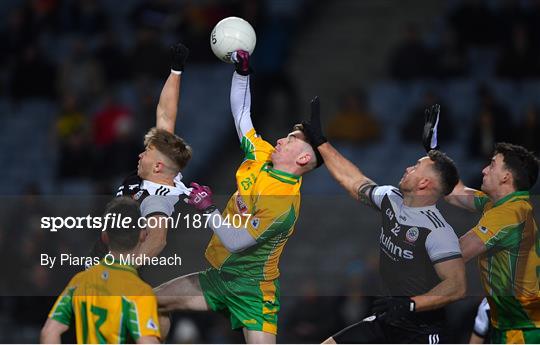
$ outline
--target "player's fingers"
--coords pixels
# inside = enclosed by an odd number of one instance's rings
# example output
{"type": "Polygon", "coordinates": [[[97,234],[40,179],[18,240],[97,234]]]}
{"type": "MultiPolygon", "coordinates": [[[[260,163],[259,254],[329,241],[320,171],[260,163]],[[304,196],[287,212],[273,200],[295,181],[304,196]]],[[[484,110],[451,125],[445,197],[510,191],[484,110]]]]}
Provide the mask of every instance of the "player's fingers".
{"type": "Polygon", "coordinates": [[[208,186],[203,186],[202,189],[210,195],[212,194],[211,188],[208,186]]]}
{"type": "Polygon", "coordinates": [[[315,119],[319,119],[320,115],[320,101],[318,96],[315,96],[311,101],[311,116],[312,120],[315,119]]]}
{"type": "Polygon", "coordinates": [[[435,104],[434,106],[433,104],[433,118],[435,119],[439,116],[440,110],[440,106],[439,104],[435,104]]]}

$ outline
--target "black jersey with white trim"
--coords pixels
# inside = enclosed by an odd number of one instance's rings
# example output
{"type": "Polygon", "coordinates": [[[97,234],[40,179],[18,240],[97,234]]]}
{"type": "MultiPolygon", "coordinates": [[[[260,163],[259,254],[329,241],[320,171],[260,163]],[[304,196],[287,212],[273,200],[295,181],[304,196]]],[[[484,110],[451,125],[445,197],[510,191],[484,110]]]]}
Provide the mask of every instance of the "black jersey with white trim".
{"type": "Polygon", "coordinates": [[[174,212],[175,206],[180,199],[181,195],[189,195],[190,191],[181,181],[182,177],[180,173],[174,178],[174,186],[160,184],[147,180],[142,179],[138,175],[136,170],[123,180],[124,181],[117,191],[116,196],[128,196],[138,201],[141,206],[141,215],[144,217],[160,214],[170,216],[174,212]]]}
{"type": "Polygon", "coordinates": [[[447,223],[438,210],[435,205],[424,207],[408,207],[403,204],[403,197],[400,191],[392,186],[378,186],[373,188],[370,195],[372,202],[381,210],[382,224],[379,240],[380,250],[380,266],[383,282],[392,296],[413,296],[426,293],[440,282],[433,265],[443,261],[461,257],[461,253],[458,239],[452,227],[447,223]]]}
{"type": "MultiPolygon", "coordinates": [[[[146,217],[157,215],[171,216],[175,210],[175,206],[183,194],[189,195],[190,191],[181,181],[182,177],[180,173],[174,178],[174,186],[164,185],[156,183],[140,178],[135,170],[127,176],[117,190],[115,197],[130,197],[139,202],[140,206],[141,216],[146,217]]],[[[103,258],[109,251],[108,246],[99,238],[92,249],[89,256],[103,258]]]]}
{"type": "MultiPolygon", "coordinates": [[[[414,296],[427,293],[441,281],[436,272],[434,266],[437,263],[461,257],[461,252],[458,239],[452,227],[447,223],[438,210],[435,205],[424,207],[408,207],[403,204],[403,197],[400,191],[392,186],[376,186],[371,190],[370,197],[375,206],[381,211],[382,224],[379,237],[380,257],[380,270],[383,286],[389,296],[414,296]]],[[[442,318],[442,315],[432,315],[428,318],[442,318]]]]}

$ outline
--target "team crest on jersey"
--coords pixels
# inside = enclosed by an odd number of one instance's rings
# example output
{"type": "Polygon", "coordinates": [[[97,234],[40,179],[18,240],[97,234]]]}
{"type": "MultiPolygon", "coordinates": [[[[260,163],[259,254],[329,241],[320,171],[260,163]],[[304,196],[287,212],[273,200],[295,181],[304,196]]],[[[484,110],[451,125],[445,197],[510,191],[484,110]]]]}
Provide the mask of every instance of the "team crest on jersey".
{"type": "Polygon", "coordinates": [[[109,272],[107,271],[103,271],[101,275],[101,278],[104,280],[108,280],[109,276],[109,272]]]}
{"type": "Polygon", "coordinates": [[[406,240],[409,242],[414,242],[418,239],[419,235],[419,231],[417,227],[413,227],[409,229],[408,229],[406,233],[406,240]]]}
{"type": "Polygon", "coordinates": [[[147,323],[146,326],[149,329],[157,331],[158,329],[157,325],[156,324],[152,318],[150,318],[147,323]]]}
{"type": "Polygon", "coordinates": [[[488,228],[484,226],[480,226],[479,229],[482,233],[487,234],[489,230],[488,228]]]}
{"type": "Polygon", "coordinates": [[[236,200],[236,204],[238,211],[242,214],[246,213],[248,210],[248,208],[242,197],[239,195],[237,195],[236,200]]]}
{"type": "Polygon", "coordinates": [[[253,217],[251,221],[251,226],[252,224],[253,228],[257,229],[259,227],[260,223],[260,219],[256,217],[253,217]]]}
{"type": "Polygon", "coordinates": [[[133,199],[135,200],[139,200],[142,195],[143,195],[144,191],[145,190],[140,190],[140,191],[133,195],[133,199]]]}

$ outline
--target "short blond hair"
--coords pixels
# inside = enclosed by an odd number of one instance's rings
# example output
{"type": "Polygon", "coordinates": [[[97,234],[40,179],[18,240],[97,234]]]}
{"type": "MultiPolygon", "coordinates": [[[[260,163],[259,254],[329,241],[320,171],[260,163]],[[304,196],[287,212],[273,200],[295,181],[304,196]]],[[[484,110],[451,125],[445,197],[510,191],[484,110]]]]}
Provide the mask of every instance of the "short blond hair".
{"type": "Polygon", "coordinates": [[[153,147],[168,158],[175,164],[175,168],[180,171],[185,167],[191,158],[192,154],[192,149],[182,138],[165,130],[152,127],[144,137],[144,143],[145,147],[153,147]]]}

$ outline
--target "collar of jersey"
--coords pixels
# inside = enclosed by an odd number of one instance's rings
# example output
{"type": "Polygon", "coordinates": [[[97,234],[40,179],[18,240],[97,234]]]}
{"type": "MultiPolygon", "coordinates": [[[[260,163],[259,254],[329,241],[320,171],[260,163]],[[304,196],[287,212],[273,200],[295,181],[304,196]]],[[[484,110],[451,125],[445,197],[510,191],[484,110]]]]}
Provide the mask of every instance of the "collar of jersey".
{"type": "Polygon", "coordinates": [[[518,198],[521,200],[528,200],[529,198],[529,192],[527,191],[518,191],[511,193],[502,198],[492,205],[495,207],[503,204],[513,198],[518,198]]]}
{"type": "Polygon", "coordinates": [[[273,166],[271,162],[267,162],[262,166],[261,170],[263,170],[267,172],[270,176],[282,182],[290,184],[295,184],[299,182],[300,178],[300,176],[282,171],[273,168],[273,166]]]}
{"type": "Polygon", "coordinates": [[[143,180],[141,187],[142,189],[146,189],[151,195],[155,194],[160,187],[164,187],[170,190],[172,192],[167,195],[179,195],[184,194],[189,195],[190,189],[185,186],[181,180],[182,176],[180,173],[174,179],[175,186],[165,185],[157,183],[147,180],[143,180]]]}
{"type": "Polygon", "coordinates": [[[104,259],[102,259],[100,263],[101,264],[109,268],[114,269],[126,271],[133,273],[136,275],[138,275],[137,271],[134,266],[130,265],[123,264],[118,261],[115,259],[113,263],[111,264],[106,263],[104,259]]]}

